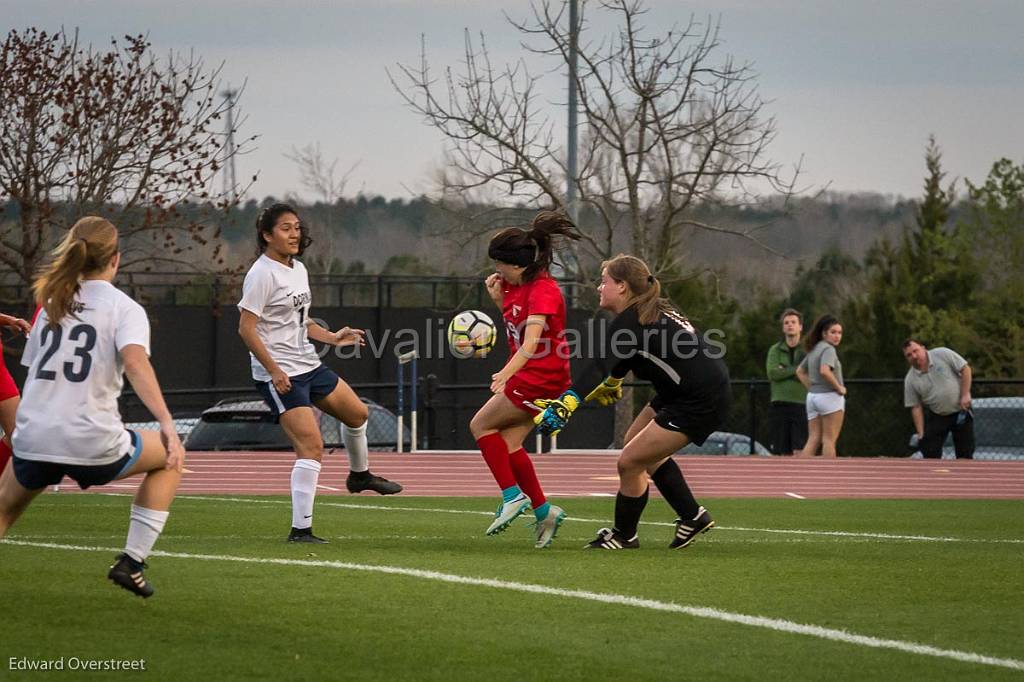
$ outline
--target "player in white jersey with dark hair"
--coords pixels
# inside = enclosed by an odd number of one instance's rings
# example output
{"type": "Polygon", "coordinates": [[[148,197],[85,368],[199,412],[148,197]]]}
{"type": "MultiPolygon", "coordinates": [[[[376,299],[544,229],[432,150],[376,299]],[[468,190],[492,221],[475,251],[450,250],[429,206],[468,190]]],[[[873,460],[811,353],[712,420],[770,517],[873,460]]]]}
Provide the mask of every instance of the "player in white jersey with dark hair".
{"type": "Polygon", "coordinates": [[[40,492],[68,475],[83,489],[139,474],[145,474],[131,508],[127,543],[107,575],[114,583],[145,598],[154,592],[143,573],[144,563],[162,531],[181,478],[185,454],[149,360],[150,328],[144,308],[111,284],[119,267],[118,233],[113,224],[99,217],[80,218],[53,253],[53,260],[32,287],[41,310],[28,339],[22,361],[29,369],[16,419],[12,463],[0,477],[0,534],[1,538],[40,492]],[[117,405],[125,374],[139,397],[160,424],[160,431],[126,431],[117,405]]]}
{"type": "Polygon", "coordinates": [[[250,351],[252,375],[258,389],[293,444],[296,457],[291,476],[292,508],[292,527],[287,541],[314,543],[327,542],[312,533],[312,515],[324,444],[312,406],[337,418],[343,425],[342,437],[351,464],[345,487],[353,493],[369,490],[382,494],[394,494],[403,490],[400,485],[369,472],[366,430],[368,409],[348,384],[322,363],[310,339],[335,346],[364,345],[364,331],[345,327],[333,333],[309,319],[311,297],[307,270],[295,257],[302,254],[310,240],[295,210],[286,204],[275,204],[262,211],[257,219],[257,238],[260,255],[251,267],[244,281],[242,298],[238,305],[240,311],[239,334],[250,351]]]}

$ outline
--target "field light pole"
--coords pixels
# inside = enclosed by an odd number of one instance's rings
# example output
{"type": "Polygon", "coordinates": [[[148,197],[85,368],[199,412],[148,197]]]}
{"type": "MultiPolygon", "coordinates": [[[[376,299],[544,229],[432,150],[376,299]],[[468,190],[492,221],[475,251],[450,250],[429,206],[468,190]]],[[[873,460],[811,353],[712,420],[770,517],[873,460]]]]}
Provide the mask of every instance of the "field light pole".
{"type": "Polygon", "coordinates": [[[417,364],[418,352],[414,350],[397,356],[397,428],[396,453],[402,453],[404,444],[404,398],[405,388],[404,383],[405,365],[410,365],[411,373],[410,383],[412,388],[410,403],[411,437],[410,452],[414,454],[417,450],[417,364]]]}
{"type": "Polygon", "coordinates": [[[578,212],[576,197],[577,153],[578,142],[577,137],[577,82],[578,14],[577,0],[570,0],[569,7],[569,48],[568,81],[567,166],[566,208],[568,215],[573,222],[577,224],[578,212]]]}
{"type": "MultiPolygon", "coordinates": [[[[578,168],[577,154],[578,140],[577,130],[578,126],[577,113],[578,105],[577,92],[578,37],[579,31],[578,8],[578,0],[569,0],[569,40],[568,85],[567,157],[566,166],[567,170],[566,187],[566,211],[572,222],[578,224],[578,210],[575,185],[578,168]]],[[[556,434],[550,438],[550,453],[556,453],[558,449],[556,434]]],[[[539,431],[536,436],[536,454],[542,453],[542,438],[539,431]]],[[[572,255],[575,260],[575,251],[572,249],[572,255]]],[[[572,296],[572,291],[566,293],[572,296]]]]}

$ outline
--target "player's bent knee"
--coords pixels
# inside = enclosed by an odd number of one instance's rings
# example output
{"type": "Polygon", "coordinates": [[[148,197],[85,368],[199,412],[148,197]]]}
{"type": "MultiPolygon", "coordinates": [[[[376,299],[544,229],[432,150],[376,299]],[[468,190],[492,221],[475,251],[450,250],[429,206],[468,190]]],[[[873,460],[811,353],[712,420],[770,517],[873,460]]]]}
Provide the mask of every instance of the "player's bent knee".
{"type": "Polygon", "coordinates": [[[617,461],[617,470],[620,477],[624,475],[633,475],[646,471],[647,467],[641,462],[635,460],[623,454],[617,461]]]}
{"type": "Polygon", "coordinates": [[[469,425],[470,432],[474,439],[478,439],[493,429],[488,428],[482,419],[477,415],[472,418],[469,425]]]}
{"type": "Polygon", "coordinates": [[[350,428],[357,429],[362,427],[367,423],[369,415],[369,410],[367,406],[360,401],[359,407],[344,419],[341,421],[350,428]]]}
{"type": "Polygon", "coordinates": [[[167,452],[164,446],[159,432],[144,430],[135,432],[141,441],[141,451],[138,458],[130,468],[118,477],[120,479],[152,471],[166,468],[167,452]]]}

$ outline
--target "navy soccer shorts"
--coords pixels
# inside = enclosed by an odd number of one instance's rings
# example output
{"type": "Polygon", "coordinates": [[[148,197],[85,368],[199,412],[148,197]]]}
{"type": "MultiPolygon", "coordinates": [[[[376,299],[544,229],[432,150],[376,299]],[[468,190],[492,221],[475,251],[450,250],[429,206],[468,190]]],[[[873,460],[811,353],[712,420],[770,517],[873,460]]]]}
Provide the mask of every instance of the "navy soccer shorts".
{"type": "Polygon", "coordinates": [[[276,421],[284,412],[297,407],[312,406],[313,402],[329,395],[334,391],[340,380],[337,374],[323,364],[309,372],[291,377],[291,390],[284,394],[279,393],[271,382],[256,382],[256,388],[270,408],[276,421]]]}
{"type": "Polygon", "coordinates": [[[74,480],[82,490],[94,485],[104,485],[115,480],[124,474],[138,459],[142,451],[142,440],[135,431],[128,430],[131,439],[129,451],[115,462],[101,465],[78,465],[30,460],[13,455],[12,462],[16,479],[26,489],[35,490],[58,484],[66,476],[74,480]]]}

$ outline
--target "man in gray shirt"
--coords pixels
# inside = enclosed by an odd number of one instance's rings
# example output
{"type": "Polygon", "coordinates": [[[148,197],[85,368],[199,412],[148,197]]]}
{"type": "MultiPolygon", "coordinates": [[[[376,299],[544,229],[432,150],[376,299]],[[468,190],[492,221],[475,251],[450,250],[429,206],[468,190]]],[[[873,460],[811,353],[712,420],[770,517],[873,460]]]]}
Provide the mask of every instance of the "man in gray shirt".
{"type": "Polygon", "coordinates": [[[975,443],[970,393],[972,376],[971,368],[963,357],[948,348],[940,347],[929,350],[920,342],[912,338],[905,341],[902,348],[910,367],[904,381],[904,403],[910,409],[921,452],[925,458],[941,458],[943,444],[948,434],[952,433],[957,458],[973,458],[975,443]]]}

